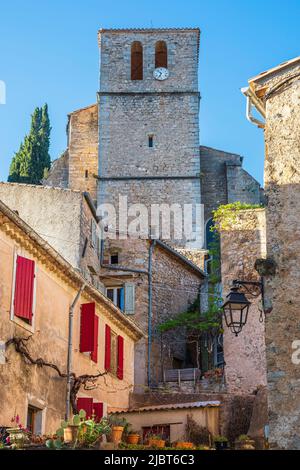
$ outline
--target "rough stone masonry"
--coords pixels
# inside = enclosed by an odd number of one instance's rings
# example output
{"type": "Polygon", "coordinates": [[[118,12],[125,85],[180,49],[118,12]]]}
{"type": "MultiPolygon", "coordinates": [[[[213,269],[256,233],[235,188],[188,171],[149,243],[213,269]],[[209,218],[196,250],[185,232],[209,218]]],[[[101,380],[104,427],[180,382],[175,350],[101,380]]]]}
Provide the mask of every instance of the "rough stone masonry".
{"type": "Polygon", "coordinates": [[[300,316],[299,309],[300,287],[300,164],[300,142],[299,138],[300,118],[300,58],[298,57],[259,75],[249,81],[250,89],[254,95],[254,100],[258,100],[265,109],[265,182],[266,204],[266,234],[267,256],[272,259],[276,267],[276,274],[265,276],[265,297],[271,311],[266,317],[266,342],[270,440],[272,448],[300,449],[300,365],[292,362],[293,349],[292,342],[300,339],[300,316]]]}

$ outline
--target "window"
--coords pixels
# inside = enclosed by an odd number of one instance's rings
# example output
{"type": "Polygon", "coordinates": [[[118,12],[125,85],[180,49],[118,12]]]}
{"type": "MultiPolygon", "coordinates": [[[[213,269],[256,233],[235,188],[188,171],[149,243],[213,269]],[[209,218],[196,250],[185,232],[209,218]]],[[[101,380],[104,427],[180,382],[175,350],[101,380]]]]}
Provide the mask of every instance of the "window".
{"type": "Polygon", "coordinates": [[[88,170],[85,170],[85,177],[87,180],[88,176],[88,170]]]}
{"type": "Polygon", "coordinates": [[[109,325],[106,325],[105,330],[105,359],[104,364],[105,370],[117,376],[118,380],[123,380],[124,372],[124,338],[112,331],[109,325]]]}
{"type": "Polygon", "coordinates": [[[158,41],[155,46],[155,68],[162,67],[167,68],[168,64],[167,55],[167,46],[165,42],[163,41],[158,41]]]}
{"type": "Polygon", "coordinates": [[[149,135],[148,138],[148,146],[149,148],[153,148],[153,135],[149,135]]]}
{"type": "Polygon", "coordinates": [[[124,287],[109,287],[108,289],[107,287],[106,293],[107,297],[118,307],[122,310],[124,310],[124,287]]]}
{"type": "Polygon", "coordinates": [[[42,415],[43,411],[42,410],[30,405],[28,405],[27,414],[27,428],[31,433],[36,434],[42,434],[42,415]]]}
{"type": "Polygon", "coordinates": [[[137,41],[136,41],[132,43],[131,50],[131,80],[143,80],[143,48],[141,43],[137,41]]]}
{"type": "Polygon", "coordinates": [[[34,307],[35,283],[35,262],[27,258],[18,255],[16,259],[13,293],[12,313],[11,318],[18,317],[28,324],[32,326],[33,311],[34,307]]]}
{"type": "Polygon", "coordinates": [[[118,253],[114,253],[110,255],[110,264],[118,264],[119,262],[119,257],[118,253]]]}

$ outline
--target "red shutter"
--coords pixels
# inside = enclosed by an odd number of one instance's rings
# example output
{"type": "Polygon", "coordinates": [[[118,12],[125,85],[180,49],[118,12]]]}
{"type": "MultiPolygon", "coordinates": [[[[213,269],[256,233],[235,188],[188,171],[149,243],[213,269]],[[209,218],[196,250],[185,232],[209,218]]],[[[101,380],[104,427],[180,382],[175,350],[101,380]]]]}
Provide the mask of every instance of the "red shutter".
{"type": "Polygon", "coordinates": [[[34,261],[17,255],[16,268],[15,286],[14,299],[14,315],[21,318],[27,319],[31,324],[33,313],[32,311],[33,307],[34,279],[35,263],[34,261]]]}
{"type": "Polygon", "coordinates": [[[95,327],[95,303],[87,303],[81,305],[81,312],[80,335],[80,352],[94,352],[94,343],[95,337],[94,333],[95,327]]]}
{"type": "Polygon", "coordinates": [[[110,370],[111,358],[111,330],[109,326],[107,325],[106,324],[105,331],[105,361],[104,366],[106,371],[108,371],[110,370]]]}
{"type": "Polygon", "coordinates": [[[83,409],[86,413],[86,417],[88,418],[92,417],[93,411],[93,399],[91,398],[78,398],[77,401],[77,410],[78,414],[81,409],[83,409]]]}
{"type": "Polygon", "coordinates": [[[95,416],[95,421],[98,422],[102,419],[103,415],[103,403],[93,403],[93,413],[95,416]]]}
{"type": "Polygon", "coordinates": [[[98,359],[98,334],[99,318],[96,314],[94,317],[94,348],[92,352],[91,353],[91,359],[95,362],[97,363],[98,359]]]}
{"type": "Polygon", "coordinates": [[[122,336],[118,336],[118,348],[117,367],[117,375],[118,379],[123,380],[124,372],[124,339],[122,336]]]}

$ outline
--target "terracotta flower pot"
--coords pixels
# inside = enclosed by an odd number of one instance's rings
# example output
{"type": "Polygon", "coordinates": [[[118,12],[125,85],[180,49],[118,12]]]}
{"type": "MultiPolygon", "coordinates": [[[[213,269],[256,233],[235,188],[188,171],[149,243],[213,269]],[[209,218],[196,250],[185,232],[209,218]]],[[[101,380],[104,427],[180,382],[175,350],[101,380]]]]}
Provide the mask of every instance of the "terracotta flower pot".
{"type": "Polygon", "coordinates": [[[150,447],[163,448],[165,447],[165,441],[160,439],[155,439],[149,438],[148,444],[149,442],[150,447]]]}
{"type": "Polygon", "coordinates": [[[114,444],[118,444],[121,442],[122,436],[124,429],[124,427],[122,426],[113,426],[112,428],[111,437],[112,441],[114,444]]]}
{"type": "Polygon", "coordinates": [[[64,429],[64,442],[68,443],[73,442],[76,440],[78,432],[78,426],[76,425],[69,425],[65,428],[64,429]]]}
{"type": "Polygon", "coordinates": [[[134,444],[134,445],[138,444],[140,438],[139,434],[129,434],[127,437],[127,443],[130,444],[134,444]]]}
{"type": "Polygon", "coordinates": [[[194,448],[194,444],[191,442],[180,442],[180,441],[176,443],[175,448],[194,449],[192,448],[194,448]]]}
{"type": "Polygon", "coordinates": [[[9,433],[10,444],[14,445],[18,448],[22,448],[24,445],[29,443],[29,439],[28,435],[24,430],[19,428],[20,427],[16,427],[14,428],[7,428],[7,432],[9,433]]]}
{"type": "Polygon", "coordinates": [[[255,450],[255,441],[251,439],[246,439],[248,440],[238,441],[240,440],[235,441],[235,449],[238,450],[255,450]]]}

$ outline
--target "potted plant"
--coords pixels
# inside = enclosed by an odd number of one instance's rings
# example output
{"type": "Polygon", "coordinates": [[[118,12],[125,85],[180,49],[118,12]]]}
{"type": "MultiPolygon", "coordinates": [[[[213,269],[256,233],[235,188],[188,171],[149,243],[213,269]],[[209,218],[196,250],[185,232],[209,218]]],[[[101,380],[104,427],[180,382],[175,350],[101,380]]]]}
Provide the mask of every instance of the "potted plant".
{"type": "Polygon", "coordinates": [[[107,439],[109,442],[113,442],[116,446],[117,445],[121,442],[123,433],[125,429],[129,426],[125,418],[121,418],[115,415],[110,415],[108,419],[109,424],[112,431],[108,434],[107,439]]]}
{"type": "Polygon", "coordinates": [[[24,448],[27,443],[28,445],[30,441],[29,437],[30,433],[29,430],[24,428],[20,421],[19,415],[15,415],[11,420],[11,422],[17,424],[14,426],[6,429],[7,434],[8,432],[8,436],[6,439],[7,444],[15,448],[24,448]]]}
{"type": "Polygon", "coordinates": [[[127,435],[127,442],[128,444],[137,445],[138,443],[140,438],[140,434],[136,431],[132,430],[130,430],[127,435]]]}
{"type": "Polygon", "coordinates": [[[249,435],[241,434],[235,442],[235,448],[238,450],[255,450],[255,441],[248,436],[249,435]]]}
{"type": "Polygon", "coordinates": [[[214,437],[214,442],[216,450],[226,450],[228,447],[228,440],[225,436],[219,435],[214,437]]]}
{"type": "Polygon", "coordinates": [[[165,440],[164,440],[162,435],[158,434],[150,434],[147,436],[148,440],[148,445],[151,447],[160,448],[164,448],[165,446],[165,440]]]}

